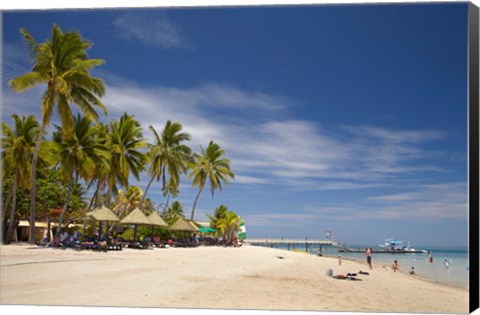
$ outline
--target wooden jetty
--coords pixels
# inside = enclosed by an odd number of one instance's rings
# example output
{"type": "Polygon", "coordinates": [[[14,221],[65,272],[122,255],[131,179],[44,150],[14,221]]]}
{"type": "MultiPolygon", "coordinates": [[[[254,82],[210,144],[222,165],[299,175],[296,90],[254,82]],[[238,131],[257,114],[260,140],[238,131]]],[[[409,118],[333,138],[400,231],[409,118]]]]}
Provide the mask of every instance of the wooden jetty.
{"type": "Polygon", "coordinates": [[[245,244],[266,246],[274,248],[280,245],[286,245],[288,250],[292,249],[301,248],[305,247],[305,252],[312,248],[318,247],[321,251],[323,247],[332,246],[338,246],[338,243],[336,241],[328,240],[314,240],[306,239],[308,240],[300,239],[248,239],[244,240],[245,244]]]}

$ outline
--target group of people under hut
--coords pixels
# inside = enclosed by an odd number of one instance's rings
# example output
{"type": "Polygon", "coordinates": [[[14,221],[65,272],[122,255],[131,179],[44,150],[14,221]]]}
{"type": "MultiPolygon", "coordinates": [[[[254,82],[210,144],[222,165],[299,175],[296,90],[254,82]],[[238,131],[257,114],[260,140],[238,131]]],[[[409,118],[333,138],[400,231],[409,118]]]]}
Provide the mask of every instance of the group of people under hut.
{"type": "Polygon", "coordinates": [[[125,240],[111,233],[104,235],[100,235],[96,233],[89,237],[81,237],[77,230],[73,230],[70,235],[66,230],[63,230],[58,238],[54,235],[52,241],[45,237],[40,244],[41,246],[52,247],[83,249],[95,249],[105,251],[109,249],[121,249],[124,247],[145,249],[149,247],[194,247],[202,245],[205,246],[228,246],[237,247],[242,246],[243,240],[239,241],[237,237],[231,240],[220,238],[214,238],[210,236],[201,235],[198,233],[193,233],[188,237],[183,237],[178,239],[174,236],[165,240],[161,240],[160,236],[144,236],[135,241],[129,240],[125,240]]]}

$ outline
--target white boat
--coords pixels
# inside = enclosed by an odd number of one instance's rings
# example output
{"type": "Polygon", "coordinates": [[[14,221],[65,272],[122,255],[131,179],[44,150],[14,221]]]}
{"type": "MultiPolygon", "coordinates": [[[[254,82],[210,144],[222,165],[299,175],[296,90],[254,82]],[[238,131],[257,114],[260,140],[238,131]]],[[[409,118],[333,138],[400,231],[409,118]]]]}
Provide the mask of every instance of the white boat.
{"type": "Polygon", "coordinates": [[[398,251],[399,252],[409,252],[416,253],[420,252],[425,253],[428,251],[424,250],[417,250],[413,248],[411,248],[411,245],[409,241],[407,241],[397,240],[392,238],[390,239],[386,239],[384,244],[380,245],[379,246],[387,250],[394,252],[398,251]]]}

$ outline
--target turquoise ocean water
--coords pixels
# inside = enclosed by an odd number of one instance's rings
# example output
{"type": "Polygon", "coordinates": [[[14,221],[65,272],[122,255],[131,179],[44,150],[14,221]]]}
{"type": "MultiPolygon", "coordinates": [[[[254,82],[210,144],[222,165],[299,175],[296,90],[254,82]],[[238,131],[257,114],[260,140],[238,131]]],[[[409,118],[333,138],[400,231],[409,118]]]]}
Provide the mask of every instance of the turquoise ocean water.
{"type": "MultiPolygon", "coordinates": [[[[385,265],[389,269],[394,260],[397,260],[399,267],[402,272],[407,272],[414,266],[417,276],[442,283],[465,288],[468,288],[469,277],[468,247],[449,247],[427,246],[415,246],[416,249],[429,250],[433,258],[433,263],[428,262],[429,254],[398,254],[372,253],[372,261],[374,268],[385,265]],[[445,258],[449,264],[449,268],[446,268],[444,262],[445,258]]],[[[344,258],[358,260],[366,263],[366,258],[363,253],[350,253],[338,252],[338,248],[331,246],[324,246],[321,253],[325,256],[337,257],[339,254],[344,258]]],[[[295,248],[284,245],[273,245],[269,244],[268,247],[272,247],[284,250],[297,250],[306,251],[305,245],[296,245],[295,248]]],[[[307,251],[316,256],[319,246],[309,246],[307,251]]],[[[349,248],[359,248],[363,249],[367,246],[349,246],[349,248]]],[[[374,249],[380,249],[380,247],[376,247],[370,246],[374,249]]]]}

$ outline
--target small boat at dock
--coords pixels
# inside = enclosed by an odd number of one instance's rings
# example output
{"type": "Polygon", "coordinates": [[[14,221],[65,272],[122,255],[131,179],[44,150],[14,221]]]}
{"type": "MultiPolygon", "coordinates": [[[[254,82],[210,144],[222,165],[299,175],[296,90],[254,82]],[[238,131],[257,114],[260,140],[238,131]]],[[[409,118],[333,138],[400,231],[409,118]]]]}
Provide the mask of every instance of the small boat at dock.
{"type": "MultiPolygon", "coordinates": [[[[428,250],[419,250],[412,248],[410,242],[397,240],[391,238],[385,240],[384,244],[379,245],[380,249],[372,249],[372,253],[398,254],[419,253],[428,253],[428,250]]],[[[345,247],[337,249],[340,252],[345,252],[356,253],[365,252],[365,249],[359,249],[361,248],[354,249],[345,247]]]]}

